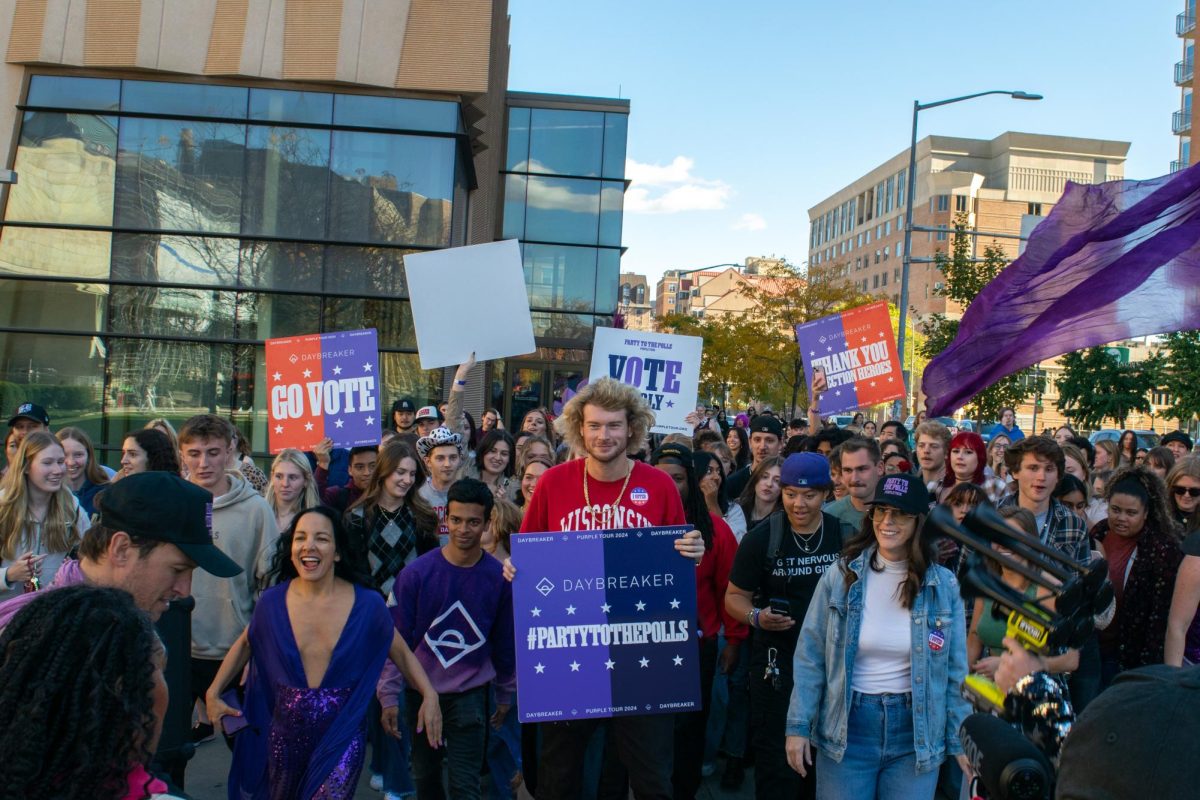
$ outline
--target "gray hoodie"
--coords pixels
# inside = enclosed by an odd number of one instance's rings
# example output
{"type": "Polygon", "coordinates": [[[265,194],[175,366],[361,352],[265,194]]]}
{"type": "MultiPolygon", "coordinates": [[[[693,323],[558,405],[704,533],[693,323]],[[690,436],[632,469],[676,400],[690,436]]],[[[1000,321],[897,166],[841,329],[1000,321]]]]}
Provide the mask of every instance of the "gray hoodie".
{"type": "Polygon", "coordinates": [[[232,486],[229,492],[214,499],[212,525],[214,543],[245,570],[242,574],[230,579],[216,577],[202,570],[194,570],[192,582],[192,595],[197,603],[192,615],[192,657],[220,661],[248,624],[258,595],[258,582],[267,570],[279,536],[275,516],[266,500],[258,494],[238,471],[226,471],[232,486]]]}

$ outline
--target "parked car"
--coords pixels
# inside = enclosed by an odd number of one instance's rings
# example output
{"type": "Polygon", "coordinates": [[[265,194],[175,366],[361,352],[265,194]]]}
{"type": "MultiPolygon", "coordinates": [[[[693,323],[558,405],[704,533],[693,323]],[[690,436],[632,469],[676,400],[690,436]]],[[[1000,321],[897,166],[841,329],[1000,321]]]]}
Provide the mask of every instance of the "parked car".
{"type": "MultiPolygon", "coordinates": [[[[1158,434],[1152,431],[1136,429],[1134,432],[1137,438],[1138,448],[1149,450],[1157,445],[1160,438],[1158,434]]],[[[1089,437],[1089,441],[1094,444],[1100,441],[1112,441],[1117,444],[1123,431],[1119,429],[1102,429],[1093,433],[1089,437]]]]}

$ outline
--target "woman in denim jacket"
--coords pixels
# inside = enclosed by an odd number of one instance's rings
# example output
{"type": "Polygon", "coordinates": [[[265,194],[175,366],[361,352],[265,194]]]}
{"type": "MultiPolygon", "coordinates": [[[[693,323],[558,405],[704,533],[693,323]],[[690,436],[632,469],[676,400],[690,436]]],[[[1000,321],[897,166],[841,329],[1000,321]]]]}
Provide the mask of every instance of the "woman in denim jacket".
{"type": "Polygon", "coordinates": [[[940,765],[949,754],[967,769],[957,731],[970,709],[958,690],[967,673],[964,607],[954,575],[936,563],[934,545],[921,534],[931,497],[919,477],[897,474],[882,478],[861,531],[845,543],[841,560],[824,574],[806,615],[794,661],[795,679],[786,726],[788,763],[803,775],[813,763],[813,744],[817,749],[817,796],[823,800],[928,800],[934,796],[940,765]]]}

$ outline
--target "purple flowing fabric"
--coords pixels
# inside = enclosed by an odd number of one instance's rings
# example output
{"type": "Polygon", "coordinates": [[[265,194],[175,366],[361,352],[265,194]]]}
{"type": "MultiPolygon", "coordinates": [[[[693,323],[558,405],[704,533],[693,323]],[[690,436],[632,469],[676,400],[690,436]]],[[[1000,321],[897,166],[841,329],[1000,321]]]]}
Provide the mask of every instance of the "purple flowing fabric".
{"type": "Polygon", "coordinates": [[[288,582],[265,591],[256,607],[248,629],[252,654],[243,712],[249,725],[236,735],[228,786],[229,800],[344,800],[354,796],[365,746],[365,716],[393,638],[394,626],[380,594],[357,585],[353,609],[336,645],[320,687],[310,690],[286,607],[288,582]]]}
{"type": "Polygon", "coordinates": [[[1200,164],[1174,174],[1147,181],[1116,181],[1095,185],[1068,184],[1059,202],[1030,236],[1025,252],[983,289],[964,315],[955,340],[925,368],[922,384],[930,417],[950,414],[991,383],[1038,362],[1080,349],[1123,339],[1200,327],[1200,164]]]}

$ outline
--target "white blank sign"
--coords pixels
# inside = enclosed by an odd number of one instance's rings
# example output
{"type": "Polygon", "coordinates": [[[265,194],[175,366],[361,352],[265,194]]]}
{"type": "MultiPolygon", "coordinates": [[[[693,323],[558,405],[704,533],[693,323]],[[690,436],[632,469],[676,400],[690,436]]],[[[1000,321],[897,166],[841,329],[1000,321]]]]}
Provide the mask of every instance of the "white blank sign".
{"type": "Polygon", "coordinates": [[[516,239],[406,255],[404,264],[421,365],[425,369],[460,365],[474,352],[478,361],[530,354],[536,349],[520,250],[516,239]]]}

